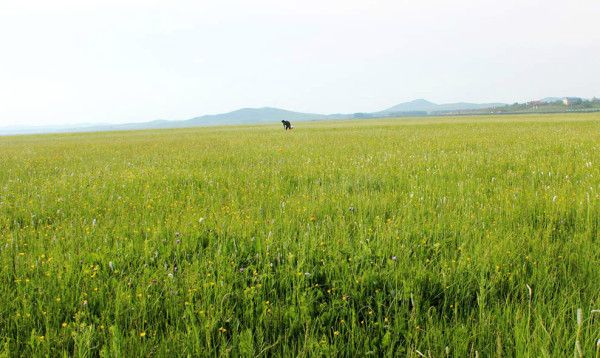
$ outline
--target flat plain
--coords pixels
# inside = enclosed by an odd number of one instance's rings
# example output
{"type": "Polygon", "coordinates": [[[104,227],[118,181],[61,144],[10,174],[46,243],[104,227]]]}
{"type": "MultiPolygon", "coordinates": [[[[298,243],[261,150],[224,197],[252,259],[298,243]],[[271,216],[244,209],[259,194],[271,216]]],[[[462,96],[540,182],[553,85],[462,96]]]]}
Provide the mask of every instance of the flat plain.
{"type": "Polygon", "coordinates": [[[166,130],[0,137],[0,356],[332,356],[486,357],[497,356],[598,356],[600,328],[600,285],[600,113],[407,119],[298,123],[293,131],[284,131],[279,124],[166,130]]]}

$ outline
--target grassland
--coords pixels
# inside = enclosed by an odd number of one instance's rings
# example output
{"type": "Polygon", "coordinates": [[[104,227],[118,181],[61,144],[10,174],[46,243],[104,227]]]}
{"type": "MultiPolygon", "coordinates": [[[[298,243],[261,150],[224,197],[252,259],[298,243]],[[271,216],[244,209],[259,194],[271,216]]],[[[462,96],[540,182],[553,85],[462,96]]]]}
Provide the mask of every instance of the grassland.
{"type": "Polygon", "coordinates": [[[343,355],[460,357],[521,356],[574,356],[578,340],[582,356],[594,357],[600,332],[600,299],[600,114],[580,114],[335,122],[300,124],[292,131],[284,132],[279,125],[84,134],[0,137],[0,356],[277,356],[343,355]],[[576,309],[582,309],[579,327],[576,309]]]}

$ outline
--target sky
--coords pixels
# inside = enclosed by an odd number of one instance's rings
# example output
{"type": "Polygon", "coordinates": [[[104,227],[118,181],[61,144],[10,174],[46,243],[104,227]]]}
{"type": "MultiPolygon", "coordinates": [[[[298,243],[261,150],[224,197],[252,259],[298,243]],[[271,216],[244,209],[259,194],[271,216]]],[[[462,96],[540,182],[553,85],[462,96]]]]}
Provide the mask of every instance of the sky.
{"type": "Polygon", "coordinates": [[[228,112],[239,108],[268,106],[313,113],[345,113],[378,111],[409,100],[424,98],[439,103],[458,102],[520,102],[550,96],[600,97],[600,0],[502,0],[407,1],[309,0],[296,1],[276,0],[162,1],[146,0],[78,0],[28,1],[0,0],[0,126],[141,122],[158,119],[181,120],[204,114],[228,112]]]}

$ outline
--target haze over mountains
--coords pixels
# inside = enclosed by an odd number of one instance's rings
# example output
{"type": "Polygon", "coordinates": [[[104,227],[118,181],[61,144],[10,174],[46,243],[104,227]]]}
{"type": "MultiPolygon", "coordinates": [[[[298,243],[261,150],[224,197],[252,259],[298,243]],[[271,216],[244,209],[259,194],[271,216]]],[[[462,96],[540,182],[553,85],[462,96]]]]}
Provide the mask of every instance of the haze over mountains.
{"type": "MultiPolygon", "coordinates": [[[[255,108],[245,108],[227,113],[204,115],[185,120],[174,121],[170,120],[157,120],[139,123],[115,124],[73,125],[26,127],[15,126],[0,128],[0,135],[45,133],[102,131],[146,129],[179,128],[201,126],[276,123],[284,119],[294,122],[303,121],[337,119],[364,118],[373,118],[395,116],[407,116],[441,114],[446,111],[454,111],[483,109],[506,106],[502,103],[461,103],[438,104],[422,99],[412,101],[399,104],[379,112],[344,114],[324,114],[296,112],[283,109],[269,107],[255,108]]],[[[555,99],[553,97],[548,97],[543,100],[555,99]]]]}
{"type": "Polygon", "coordinates": [[[399,104],[381,112],[382,113],[407,112],[422,111],[430,113],[442,111],[465,110],[490,108],[506,105],[502,103],[485,103],[481,104],[460,102],[458,103],[438,104],[422,99],[418,99],[412,101],[399,104]]]}

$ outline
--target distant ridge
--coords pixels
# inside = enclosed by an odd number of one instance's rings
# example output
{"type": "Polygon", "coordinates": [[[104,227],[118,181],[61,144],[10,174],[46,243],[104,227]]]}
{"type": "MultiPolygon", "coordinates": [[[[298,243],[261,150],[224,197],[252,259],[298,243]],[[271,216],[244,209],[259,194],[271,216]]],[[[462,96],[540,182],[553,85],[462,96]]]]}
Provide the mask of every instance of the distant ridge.
{"type": "MultiPolygon", "coordinates": [[[[424,99],[417,99],[412,101],[401,103],[378,112],[355,113],[349,114],[323,114],[298,112],[272,107],[250,108],[244,108],[225,113],[204,115],[185,120],[156,120],[139,123],[117,124],[59,125],[47,126],[20,126],[0,127],[0,135],[75,132],[110,131],[125,130],[180,128],[202,126],[277,123],[284,119],[294,122],[301,121],[361,118],[404,117],[434,115],[504,113],[516,106],[499,103],[468,103],[464,102],[441,104],[437,104],[424,99]],[[484,113],[477,113],[480,109],[484,113]]],[[[562,100],[562,97],[547,97],[538,102],[552,103],[562,100]]]]}
{"type": "Polygon", "coordinates": [[[245,108],[223,114],[205,115],[184,121],[182,122],[189,125],[205,125],[220,124],[225,122],[228,124],[235,124],[256,123],[275,122],[283,120],[297,121],[316,120],[320,120],[330,118],[330,115],[297,112],[271,107],[264,107],[260,108],[245,108]]]}
{"type": "Polygon", "coordinates": [[[212,114],[195,117],[187,120],[174,121],[160,120],[149,122],[127,124],[113,126],[116,127],[127,127],[127,129],[137,129],[176,128],[200,126],[221,125],[250,124],[257,124],[271,122],[278,122],[282,120],[298,121],[315,120],[320,120],[329,118],[331,116],[319,114],[295,112],[277,108],[269,107],[264,107],[260,108],[245,108],[221,114],[212,114]]]}
{"type": "Polygon", "coordinates": [[[387,113],[404,112],[423,111],[429,113],[444,111],[469,110],[492,108],[506,105],[502,103],[486,103],[480,104],[460,102],[458,103],[438,104],[422,99],[418,99],[412,101],[403,103],[396,105],[378,113],[387,113]]]}
{"type": "Polygon", "coordinates": [[[551,103],[559,101],[562,101],[563,97],[547,97],[540,100],[538,101],[545,103],[551,103]]]}

